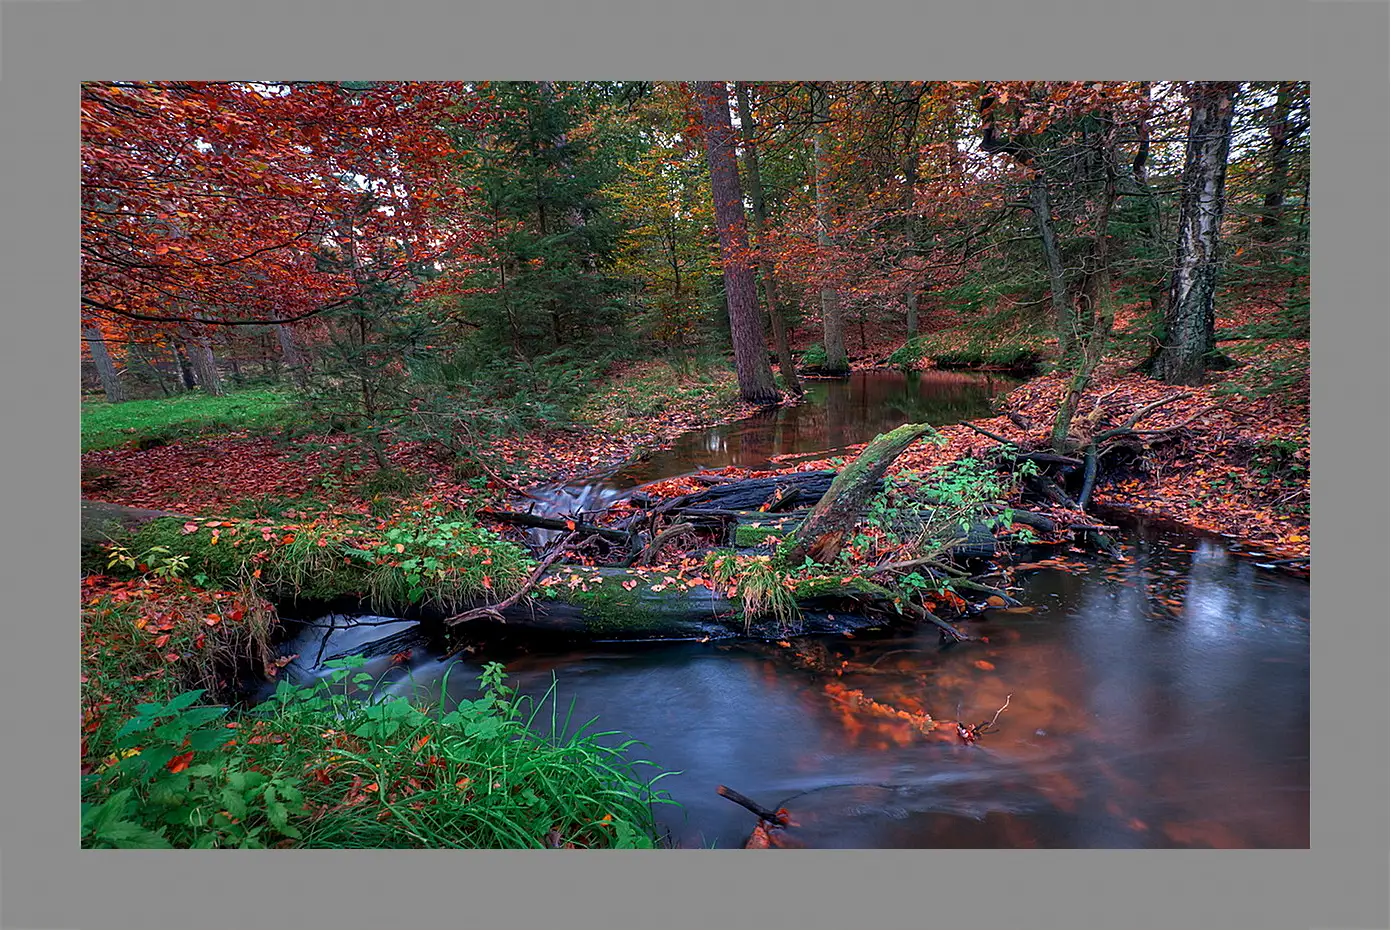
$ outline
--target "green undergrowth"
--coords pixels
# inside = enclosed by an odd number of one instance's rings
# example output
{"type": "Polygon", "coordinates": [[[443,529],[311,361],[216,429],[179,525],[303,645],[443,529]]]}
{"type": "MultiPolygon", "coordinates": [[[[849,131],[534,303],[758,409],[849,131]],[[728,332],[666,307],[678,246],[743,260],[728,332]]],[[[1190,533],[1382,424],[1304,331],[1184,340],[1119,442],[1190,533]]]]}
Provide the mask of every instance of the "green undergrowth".
{"type": "Polygon", "coordinates": [[[81,419],[82,452],[105,449],[133,442],[142,443],[168,442],[213,432],[231,430],[268,431],[284,429],[296,417],[293,397],[283,392],[266,389],[231,392],[224,396],[212,396],[196,391],[170,397],[121,403],[91,402],[82,404],[81,419]]]}
{"type": "MultiPolygon", "coordinates": [[[[479,677],[479,698],[455,701],[445,696],[426,706],[401,695],[381,694],[357,657],[330,662],[330,677],[305,687],[282,682],[270,701],[239,714],[217,704],[204,704],[199,690],[152,698],[137,705],[119,727],[87,742],[82,790],[82,847],[87,848],[651,848],[659,843],[654,807],[675,803],[655,785],[666,774],[631,756],[638,744],[612,732],[595,732],[593,720],[577,727],[559,707],[554,683],[539,699],[515,694],[500,664],[488,664],[479,677]]],[[[446,672],[440,694],[447,695],[454,666],[446,672]]]]}
{"type": "Polygon", "coordinates": [[[343,596],[362,596],[371,604],[397,609],[406,604],[451,611],[473,600],[502,599],[517,590],[535,563],[524,549],[461,516],[408,515],[382,527],[348,523],[320,525],[278,525],[270,521],[157,519],[146,524],[112,549],[111,568],[146,572],[152,564],[178,560],[178,574],[203,585],[247,586],[277,599],[327,600],[343,596]]]}
{"type": "Polygon", "coordinates": [[[921,335],[909,340],[888,357],[889,364],[907,370],[919,369],[925,361],[942,368],[963,367],[979,367],[1033,369],[1041,364],[1048,350],[1049,333],[1027,322],[997,314],[972,324],[921,335]]]}

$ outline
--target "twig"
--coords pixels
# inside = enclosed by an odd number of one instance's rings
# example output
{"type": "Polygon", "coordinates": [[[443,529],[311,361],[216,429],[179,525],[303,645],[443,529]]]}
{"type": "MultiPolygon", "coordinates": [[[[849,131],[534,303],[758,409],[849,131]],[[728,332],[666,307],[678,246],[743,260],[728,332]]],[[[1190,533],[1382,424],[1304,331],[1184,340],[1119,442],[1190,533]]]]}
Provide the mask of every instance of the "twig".
{"type": "Polygon", "coordinates": [[[761,819],[770,823],[780,825],[787,825],[789,821],[787,815],[770,810],[738,792],[723,785],[719,785],[716,790],[719,795],[745,808],[756,815],[761,819]]]}
{"type": "Polygon", "coordinates": [[[1098,444],[1110,438],[1132,432],[1137,423],[1154,411],[1169,404],[1190,397],[1189,393],[1184,392],[1172,395],[1142,407],[1138,410],[1121,426],[1104,432],[1094,437],[1094,442],[1098,444]]]}
{"type": "Polygon", "coordinates": [[[953,587],[958,587],[1001,598],[1007,606],[1014,607],[1024,606],[1020,602],[1010,596],[1003,591],[974,581],[968,578],[956,578],[949,583],[953,587]]]}
{"type": "Polygon", "coordinates": [[[477,608],[446,618],[444,622],[450,626],[486,617],[502,620],[502,612],[518,603],[537,583],[545,572],[563,553],[565,549],[575,538],[577,534],[573,531],[559,543],[533,571],[521,588],[515,593],[503,601],[496,604],[477,608]]]}
{"type": "Polygon", "coordinates": [[[651,558],[658,554],[663,546],[671,539],[685,533],[694,532],[695,526],[690,523],[679,523],[667,528],[657,535],[626,562],[625,566],[634,564],[643,565],[648,564],[651,558]]]}
{"type": "Polygon", "coordinates": [[[969,641],[973,638],[964,633],[951,624],[939,618],[930,611],[920,605],[907,600],[906,605],[920,620],[925,621],[937,627],[955,642],[969,641]]]}
{"type": "Polygon", "coordinates": [[[980,427],[969,421],[962,421],[960,425],[964,426],[1001,444],[1006,445],[1015,445],[1012,441],[1000,435],[980,427]]]}
{"type": "Polygon", "coordinates": [[[981,732],[985,732],[993,728],[999,716],[1009,705],[1012,693],[1007,696],[1006,702],[996,712],[993,718],[989,722],[984,724],[977,729],[981,732]]]}

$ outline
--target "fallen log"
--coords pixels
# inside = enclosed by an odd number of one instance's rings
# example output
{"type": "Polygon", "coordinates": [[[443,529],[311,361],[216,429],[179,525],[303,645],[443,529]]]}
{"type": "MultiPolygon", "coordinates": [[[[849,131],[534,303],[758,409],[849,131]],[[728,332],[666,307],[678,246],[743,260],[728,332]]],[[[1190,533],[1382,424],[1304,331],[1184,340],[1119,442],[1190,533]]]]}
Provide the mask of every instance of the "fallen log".
{"type": "Polygon", "coordinates": [[[836,472],[830,471],[796,472],[773,476],[733,481],[671,499],[656,508],[658,512],[670,513],[692,509],[746,510],[756,511],[781,487],[788,493],[795,488],[801,504],[812,505],[823,496],[835,480],[836,472]]]}
{"type": "Polygon", "coordinates": [[[531,528],[561,531],[573,531],[581,535],[595,535],[626,545],[630,540],[630,534],[623,531],[580,521],[536,516],[532,514],[518,512],[490,510],[485,509],[478,511],[480,517],[504,523],[531,528]]]}

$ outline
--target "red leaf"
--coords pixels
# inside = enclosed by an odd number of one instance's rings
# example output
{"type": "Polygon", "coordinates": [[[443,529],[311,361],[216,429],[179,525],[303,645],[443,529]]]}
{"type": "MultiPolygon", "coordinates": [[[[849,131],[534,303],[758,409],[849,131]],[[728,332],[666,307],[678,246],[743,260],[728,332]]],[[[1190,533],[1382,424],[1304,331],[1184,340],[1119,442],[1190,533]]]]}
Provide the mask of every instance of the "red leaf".
{"type": "Polygon", "coordinates": [[[192,761],[194,755],[194,751],[188,751],[171,758],[165,767],[172,773],[176,774],[183,771],[189,767],[192,761]]]}

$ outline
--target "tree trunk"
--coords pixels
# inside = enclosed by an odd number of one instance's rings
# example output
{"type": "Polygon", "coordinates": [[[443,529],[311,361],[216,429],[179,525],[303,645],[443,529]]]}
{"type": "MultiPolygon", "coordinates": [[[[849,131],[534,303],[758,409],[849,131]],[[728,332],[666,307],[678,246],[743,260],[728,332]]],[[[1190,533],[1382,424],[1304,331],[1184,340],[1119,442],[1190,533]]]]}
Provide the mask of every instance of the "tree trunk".
{"type": "Polygon", "coordinates": [[[1176,256],[1162,342],[1154,358],[1153,375],[1170,384],[1200,384],[1215,346],[1213,305],[1220,262],[1220,232],[1227,158],[1230,144],[1233,109],[1238,86],[1235,82],[1196,82],[1191,90],[1192,108],[1184,173],[1176,256]]]}
{"type": "MultiPolygon", "coordinates": [[[[818,246],[825,252],[833,245],[830,234],[831,216],[828,187],[827,144],[826,127],[829,121],[829,97],[824,86],[818,83],[812,86],[813,111],[815,126],[813,137],[818,246]]],[[[850,369],[844,344],[842,315],[838,295],[833,287],[823,286],[820,291],[823,328],[823,343],[826,355],[823,371],[835,374],[848,373],[850,369]]]]}
{"type": "Polygon", "coordinates": [[[1290,161],[1289,145],[1291,130],[1290,120],[1294,90],[1294,82],[1279,82],[1273,120],[1269,130],[1269,171],[1260,223],[1263,230],[1268,234],[1273,233],[1278,226],[1288,180],[1290,161]]]}
{"type": "Polygon", "coordinates": [[[196,386],[196,381],[193,370],[183,346],[179,340],[170,339],[171,349],[185,390],[192,391],[196,386]]]}
{"type": "Polygon", "coordinates": [[[1089,267],[1084,267],[1084,291],[1087,302],[1088,331],[1079,338],[1080,352],[1069,388],[1056,415],[1050,439],[1053,450],[1059,453],[1067,452],[1067,436],[1079,402],[1108,348],[1115,315],[1115,306],[1110,273],[1109,222],[1117,195],[1114,140],[1114,128],[1101,136],[1097,148],[1104,179],[1089,267]]]}
{"type": "Polygon", "coordinates": [[[1076,320],[1068,297],[1064,270],[1051,214],[1046,173],[1041,165],[1037,168],[1030,190],[1030,204],[1035,217],[1045,257],[1060,354],[1064,359],[1071,353],[1076,339],[1076,320]]]}
{"type": "Polygon", "coordinates": [[[295,342],[293,333],[287,324],[277,324],[275,328],[280,349],[286,366],[296,384],[302,388],[306,386],[308,379],[308,371],[305,356],[295,342]]]}
{"type": "Polygon", "coordinates": [[[198,383],[204,392],[212,396],[224,396],[226,392],[217,370],[210,337],[207,333],[187,330],[189,352],[198,383]]]}
{"type": "MultiPolygon", "coordinates": [[[[905,149],[903,163],[904,187],[904,223],[905,251],[907,258],[915,257],[918,251],[916,210],[916,186],[919,176],[919,151],[916,144],[918,120],[921,107],[921,96],[912,101],[912,117],[908,124],[905,135],[905,149]]],[[[911,340],[919,335],[919,323],[918,282],[914,279],[906,289],[903,297],[906,310],[906,339],[911,340]]]]}
{"type": "Polygon", "coordinates": [[[826,565],[839,554],[848,536],[860,519],[870,498],[879,487],[888,468],[908,446],[935,429],[927,424],[907,424],[877,437],[866,446],[857,458],[839,473],[811,513],[793,533],[792,544],[785,557],[788,565],[796,566],[807,557],[826,565]]]}
{"type": "Polygon", "coordinates": [[[99,329],[94,326],[83,327],[83,335],[98,373],[105,396],[110,403],[121,403],[128,399],[127,393],[105,344],[104,338],[99,329]]]}
{"type": "MultiPolygon", "coordinates": [[[[745,172],[752,204],[751,223],[755,242],[761,245],[767,221],[766,203],[757,154],[755,125],[746,84],[737,81],[735,87],[741,123],[745,172]]],[[[773,262],[764,255],[760,260],[760,272],[781,375],[787,388],[798,396],[804,394],[791,352],[785,322],[777,295],[773,262]]]]}
{"type": "Polygon", "coordinates": [[[775,385],[760,322],[753,271],[748,258],[749,249],[738,169],[735,159],[736,138],[730,119],[727,91],[723,82],[696,82],[695,91],[704,126],[714,208],[724,267],[723,274],[737,376],[742,398],[750,403],[775,404],[781,399],[775,385]]]}

